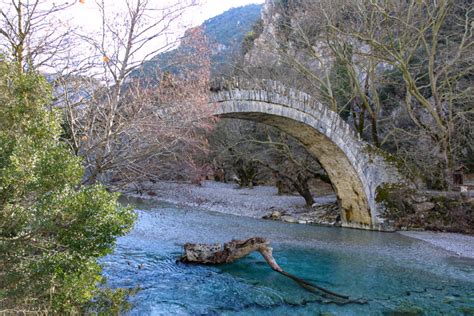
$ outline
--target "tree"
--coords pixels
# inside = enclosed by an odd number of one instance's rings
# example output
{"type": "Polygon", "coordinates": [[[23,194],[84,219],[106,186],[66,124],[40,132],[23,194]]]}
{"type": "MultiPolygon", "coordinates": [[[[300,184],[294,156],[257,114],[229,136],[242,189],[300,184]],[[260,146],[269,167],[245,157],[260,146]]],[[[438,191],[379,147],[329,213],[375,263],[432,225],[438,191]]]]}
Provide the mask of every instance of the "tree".
{"type": "Polygon", "coordinates": [[[98,286],[102,279],[97,259],[111,252],[117,236],[124,235],[132,226],[134,219],[133,211],[118,205],[117,195],[108,193],[104,186],[97,185],[85,187],[80,185],[83,174],[82,162],[60,141],[61,127],[61,114],[58,109],[48,110],[51,100],[51,89],[43,77],[34,71],[23,72],[19,66],[1,60],[0,70],[0,154],[0,304],[4,309],[0,313],[40,312],[45,313],[79,313],[84,305],[100,292],[98,286]]]}
{"type": "MultiPolygon", "coordinates": [[[[361,43],[361,48],[354,53],[362,58],[373,60],[376,65],[396,69],[400,74],[404,92],[404,98],[401,103],[415,128],[425,135],[437,149],[440,162],[444,173],[443,177],[446,187],[451,184],[453,170],[459,162],[455,135],[459,133],[466,121],[472,120],[473,108],[471,76],[474,69],[472,65],[473,47],[473,8],[468,1],[418,1],[394,2],[393,1],[358,1],[350,11],[358,17],[345,24],[337,23],[327,14],[326,23],[336,36],[352,39],[361,43]]],[[[371,83],[375,90],[377,83],[371,83]]]]}
{"type": "Polygon", "coordinates": [[[10,1],[2,0],[0,11],[0,45],[8,58],[14,61],[21,71],[29,69],[48,68],[55,69],[59,72],[60,65],[65,67],[68,65],[64,61],[65,57],[72,57],[69,53],[73,45],[71,38],[71,30],[69,26],[58,18],[58,15],[73,5],[66,2],[58,4],[49,1],[39,0],[28,1],[22,0],[12,0],[10,1]]]}
{"type": "Polygon", "coordinates": [[[181,44],[185,49],[176,57],[181,65],[180,71],[176,73],[162,73],[160,81],[157,85],[145,82],[138,78],[128,78],[126,82],[116,81],[110,86],[101,87],[91,94],[91,98],[81,101],[81,106],[67,106],[68,125],[72,131],[71,143],[77,146],[77,153],[85,158],[87,171],[85,183],[93,183],[97,181],[109,181],[114,178],[123,184],[154,178],[169,178],[181,171],[182,175],[193,177],[200,169],[193,158],[198,153],[206,150],[206,133],[212,126],[212,121],[208,119],[213,113],[213,106],[209,104],[208,87],[210,76],[210,55],[206,40],[200,27],[188,31],[181,44]]]}
{"type": "MultiPolygon", "coordinates": [[[[151,178],[169,178],[172,170],[199,174],[200,168],[192,158],[191,151],[205,150],[206,142],[203,131],[209,130],[210,123],[204,119],[212,115],[213,108],[208,103],[208,85],[210,73],[210,54],[206,38],[200,28],[189,29],[181,39],[175,63],[180,66],[175,73],[162,73],[160,69],[155,69],[161,82],[144,80],[136,75],[143,61],[151,55],[171,49],[178,43],[178,39],[170,40],[170,36],[179,26],[179,19],[186,9],[196,5],[196,1],[177,1],[159,5],[151,1],[127,1],[127,11],[110,14],[104,0],[97,3],[103,21],[100,36],[80,34],[80,38],[88,44],[92,53],[89,60],[96,73],[89,75],[100,85],[90,86],[92,90],[88,91],[85,98],[75,98],[76,92],[61,100],[66,112],[71,147],[85,159],[87,173],[84,182],[89,183],[114,181],[123,185],[151,178]],[[151,50],[147,50],[152,43],[159,45],[151,50]]],[[[63,91],[69,90],[71,80],[64,80],[63,91]]],[[[87,89],[87,85],[80,85],[78,89],[87,89]]]]}
{"type": "MultiPolygon", "coordinates": [[[[379,134],[377,124],[381,110],[377,96],[371,89],[375,76],[378,64],[369,58],[360,58],[352,52],[358,48],[358,43],[341,36],[337,37],[332,34],[326,24],[325,14],[330,16],[338,22],[352,19],[347,13],[340,8],[346,8],[348,12],[353,4],[349,1],[327,1],[323,0],[311,1],[292,0],[276,2],[268,8],[273,12],[271,23],[278,27],[263,33],[268,37],[263,39],[264,45],[274,51],[277,58],[277,65],[287,70],[277,75],[277,79],[293,86],[298,83],[300,90],[306,91],[319,99],[335,112],[340,113],[343,118],[353,124],[355,129],[361,137],[366,137],[365,128],[370,127],[370,132],[367,138],[376,146],[380,146],[379,134]],[[365,124],[366,115],[371,124],[365,124]]],[[[265,62],[258,67],[269,67],[265,62]]]]}
{"type": "Polygon", "coordinates": [[[329,179],[318,162],[306,150],[298,141],[284,133],[262,124],[234,120],[229,122],[224,120],[218,123],[211,138],[211,159],[216,170],[232,171],[236,176],[240,187],[252,187],[254,183],[265,183],[272,182],[277,186],[279,194],[291,193],[295,191],[304,198],[307,206],[311,206],[315,203],[310,187],[311,180],[318,179],[330,184],[329,179]]]}
{"type": "MultiPolygon", "coordinates": [[[[90,33],[72,28],[58,19],[58,13],[74,5],[78,11],[82,3],[56,5],[46,0],[27,1],[17,0],[5,4],[1,11],[3,26],[0,32],[0,39],[9,53],[7,58],[18,62],[22,70],[56,71],[47,77],[54,83],[55,106],[63,109],[65,117],[63,138],[77,155],[83,157],[86,169],[83,183],[110,182],[125,184],[159,176],[160,171],[181,170],[185,177],[193,177],[203,169],[194,156],[206,148],[205,134],[211,124],[201,118],[212,116],[212,107],[207,104],[207,85],[210,73],[210,54],[207,41],[200,29],[189,30],[181,39],[180,33],[184,28],[181,18],[186,10],[199,4],[196,0],[158,2],[146,0],[128,0],[118,6],[112,6],[104,0],[94,2],[102,21],[100,30],[90,33]],[[180,67],[174,75],[174,85],[167,85],[166,91],[155,82],[144,80],[136,75],[143,62],[151,56],[174,49],[181,41],[179,52],[175,62],[180,67]],[[73,44],[81,49],[75,57],[68,48],[73,44]],[[165,93],[169,101],[157,104],[165,99],[165,93]],[[184,150],[186,142],[189,150],[184,150]]],[[[164,76],[160,69],[155,69],[158,78],[164,76]]]]}
{"type": "Polygon", "coordinates": [[[271,171],[275,179],[279,194],[296,191],[304,198],[307,206],[312,206],[315,202],[310,187],[310,180],[319,179],[330,184],[329,178],[326,174],[317,160],[295,139],[282,132],[271,132],[267,127],[266,132],[266,139],[260,142],[267,149],[254,158],[256,162],[265,168],[271,171]]]}

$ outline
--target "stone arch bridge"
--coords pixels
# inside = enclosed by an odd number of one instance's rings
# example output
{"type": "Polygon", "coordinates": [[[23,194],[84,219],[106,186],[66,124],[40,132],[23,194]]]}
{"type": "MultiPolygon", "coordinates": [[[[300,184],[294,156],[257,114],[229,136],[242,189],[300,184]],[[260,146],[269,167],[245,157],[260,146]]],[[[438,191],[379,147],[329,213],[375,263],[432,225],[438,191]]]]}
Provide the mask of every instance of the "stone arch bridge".
{"type": "Polygon", "coordinates": [[[384,220],[382,215],[384,210],[383,204],[376,201],[377,189],[386,184],[405,182],[394,163],[390,161],[389,156],[360,139],[353,129],[336,113],[307,94],[287,87],[278,82],[269,80],[258,80],[233,79],[229,81],[221,81],[213,83],[211,100],[216,106],[215,115],[219,117],[249,120],[266,124],[277,128],[299,140],[320,163],[327,173],[336,192],[341,208],[341,216],[342,226],[356,228],[376,230],[389,230],[390,226],[384,220]]]}

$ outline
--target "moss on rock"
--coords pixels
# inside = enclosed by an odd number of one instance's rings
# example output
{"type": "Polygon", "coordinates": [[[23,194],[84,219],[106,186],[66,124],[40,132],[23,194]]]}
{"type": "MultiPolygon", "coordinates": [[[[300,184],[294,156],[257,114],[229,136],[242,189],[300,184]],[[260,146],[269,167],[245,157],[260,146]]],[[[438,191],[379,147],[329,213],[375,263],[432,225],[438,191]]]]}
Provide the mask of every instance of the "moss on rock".
{"type": "Polygon", "coordinates": [[[379,156],[383,158],[386,163],[395,167],[400,173],[405,174],[404,169],[405,165],[404,165],[403,161],[391,154],[384,150],[374,146],[370,144],[366,144],[365,150],[370,156],[370,154],[379,156]]]}
{"type": "Polygon", "coordinates": [[[449,197],[441,195],[430,195],[425,192],[417,191],[399,184],[386,184],[377,188],[375,198],[377,203],[381,203],[385,208],[384,217],[395,222],[395,228],[400,229],[417,229],[453,232],[457,232],[469,234],[474,234],[474,200],[463,200],[461,196],[457,197],[449,197]],[[431,207],[425,207],[428,203],[431,207]]]}

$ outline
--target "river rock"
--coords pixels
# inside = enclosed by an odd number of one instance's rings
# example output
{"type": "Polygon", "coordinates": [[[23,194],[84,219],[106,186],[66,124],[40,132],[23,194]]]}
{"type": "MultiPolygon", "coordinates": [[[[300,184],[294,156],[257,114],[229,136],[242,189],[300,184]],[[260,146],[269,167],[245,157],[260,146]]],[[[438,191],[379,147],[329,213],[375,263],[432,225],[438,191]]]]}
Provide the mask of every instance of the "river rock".
{"type": "Polygon", "coordinates": [[[428,201],[428,197],[426,195],[420,194],[413,194],[411,197],[412,201],[416,203],[423,203],[428,201]]]}
{"type": "Polygon", "coordinates": [[[275,211],[277,210],[273,211],[272,212],[272,213],[268,215],[263,216],[262,218],[265,219],[280,220],[282,217],[282,213],[279,211],[275,211]]]}
{"type": "Polygon", "coordinates": [[[298,223],[298,220],[291,216],[287,215],[283,216],[281,216],[281,220],[288,223],[298,223]]]}
{"type": "Polygon", "coordinates": [[[271,220],[272,219],[278,220],[281,219],[281,218],[283,214],[279,211],[273,211],[270,216],[271,216],[271,220]]]}

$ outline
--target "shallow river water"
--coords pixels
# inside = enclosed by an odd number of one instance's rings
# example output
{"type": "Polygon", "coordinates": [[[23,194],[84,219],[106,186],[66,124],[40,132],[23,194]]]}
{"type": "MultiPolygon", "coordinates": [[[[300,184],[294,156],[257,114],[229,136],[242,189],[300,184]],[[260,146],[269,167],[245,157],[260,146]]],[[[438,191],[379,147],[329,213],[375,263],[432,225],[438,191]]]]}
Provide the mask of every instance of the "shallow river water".
{"type": "Polygon", "coordinates": [[[115,252],[104,258],[104,273],[111,287],[139,287],[140,291],[131,300],[133,306],[130,315],[418,315],[474,315],[474,260],[457,257],[451,253],[424,242],[396,234],[292,224],[227,215],[155,202],[133,201],[139,217],[134,229],[126,236],[119,239],[115,252]],[[341,305],[326,297],[305,291],[292,281],[271,270],[258,252],[231,264],[216,266],[188,265],[176,262],[182,251],[182,245],[187,242],[213,243],[246,238],[259,235],[269,239],[274,249],[274,257],[282,268],[289,272],[333,291],[347,295],[352,298],[366,300],[367,304],[351,304],[341,305]]]}

